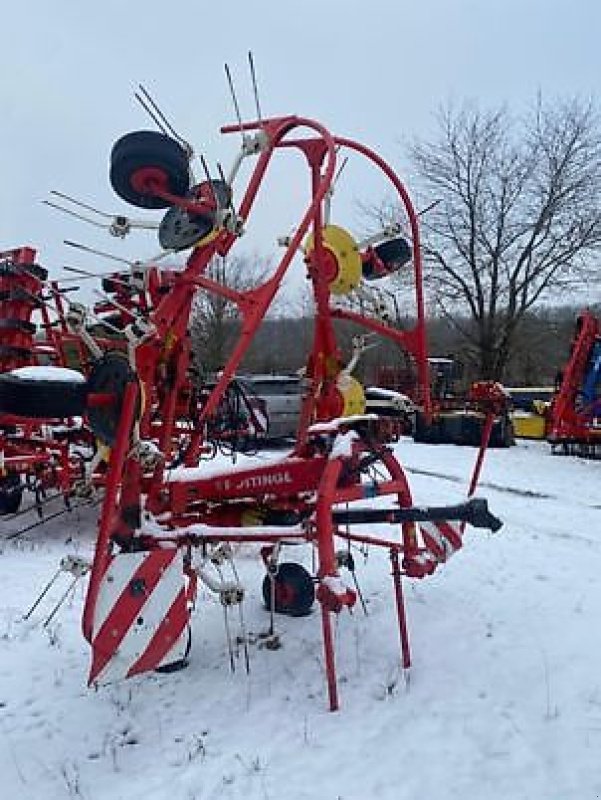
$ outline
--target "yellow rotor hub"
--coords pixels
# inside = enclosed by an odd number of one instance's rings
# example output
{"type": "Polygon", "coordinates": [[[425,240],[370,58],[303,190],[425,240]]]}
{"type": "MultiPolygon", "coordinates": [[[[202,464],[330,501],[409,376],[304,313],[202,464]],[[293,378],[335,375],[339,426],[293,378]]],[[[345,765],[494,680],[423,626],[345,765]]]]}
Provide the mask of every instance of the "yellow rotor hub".
{"type": "Polygon", "coordinates": [[[342,416],[346,417],[363,414],[366,409],[366,400],[364,390],[362,384],[356,379],[351,376],[340,376],[337,382],[337,387],[343,398],[344,404],[342,416]]]}
{"type": "MultiPolygon", "coordinates": [[[[358,246],[353,237],[344,229],[335,225],[326,225],[322,230],[323,243],[326,254],[326,261],[334,261],[334,269],[329,269],[330,265],[326,263],[326,269],[333,274],[328,284],[330,292],[335,295],[345,295],[354,290],[360,283],[362,276],[362,263],[358,246]]],[[[310,256],[314,248],[314,237],[311,233],[305,243],[305,254],[310,256]]]]}

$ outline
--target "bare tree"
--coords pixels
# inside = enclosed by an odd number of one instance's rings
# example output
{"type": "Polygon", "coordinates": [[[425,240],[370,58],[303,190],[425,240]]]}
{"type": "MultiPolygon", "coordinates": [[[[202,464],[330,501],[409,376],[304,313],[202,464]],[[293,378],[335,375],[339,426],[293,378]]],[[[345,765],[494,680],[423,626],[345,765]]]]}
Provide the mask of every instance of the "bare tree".
{"type": "Polygon", "coordinates": [[[521,120],[514,120],[505,109],[482,113],[475,106],[445,107],[438,115],[439,130],[436,140],[412,145],[410,153],[426,194],[425,201],[441,200],[421,220],[427,282],[438,312],[456,321],[465,342],[465,355],[473,361],[481,377],[501,380],[515,341],[516,333],[526,313],[544,298],[554,298],[589,277],[599,266],[594,259],[601,245],[601,136],[598,113],[592,103],[573,99],[548,105],[539,98],[533,109],[521,120]]]}
{"type": "MultiPolygon", "coordinates": [[[[203,290],[198,291],[195,297],[191,326],[192,344],[195,362],[200,371],[205,375],[223,368],[232,345],[239,331],[239,311],[236,303],[216,293],[203,290]]],[[[216,257],[211,263],[206,273],[209,278],[238,292],[245,292],[258,286],[267,280],[271,272],[269,262],[256,256],[231,256],[226,258],[216,257]]]]}

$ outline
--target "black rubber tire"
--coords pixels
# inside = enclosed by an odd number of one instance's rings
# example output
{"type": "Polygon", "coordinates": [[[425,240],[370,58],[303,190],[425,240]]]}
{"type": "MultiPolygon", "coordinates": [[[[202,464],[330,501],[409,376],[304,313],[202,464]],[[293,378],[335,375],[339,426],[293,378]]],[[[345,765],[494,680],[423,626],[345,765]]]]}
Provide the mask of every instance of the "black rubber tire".
{"type": "Polygon", "coordinates": [[[429,425],[426,422],[425,415],[420,412],[416,412],[414,425],[413,438],[416,443],[422,443],[435,444],[440,442],[439,423],[438,419],[433,419],[429,425]]]}
{"type": "Polygon", "coordinates": [[[37,331],[37,327],[35,324],[28,321],[15,318],[5,318],[0,320],[0,329],[11,330],[16,330],[24,333],[33,334],[37,331]]]}
{"type": "Polygon", "coordinates": [[[386,266],[387,272],[383,274],[377,271],[369,260],[363,264],[363,277],[368,280],[375,280],[397,271],[411,261],[412,257],[412,250],[407,240],[402,237],[386,241],[378,245],[374,248],[374,252],[380,260],[386,266]]]}
{"type": "MultiPolygon", "coordinates": [[[[315,588],[311,575],[302,565],[292,562],[285,562],[279,565],[278,570],[273,580],[275,587],[275,601],[274,608],[276,612],[296,617],[308,615],[311,611],[315,598],[315,588]]],[[[271,609],[271,600],[272,580],[270,576],[266,575],[263,581],[262,592],[266,609],[271,609]]]]}
{"type": "Polygon", "coordinates": [[[407,240],[403,237],[392,239],[377,245],[374,249],[378,257],[386,264],[393,263],[397,263],[401,266],[409,262],[412,257],[412,250],[407,240]]]}
{"type": "Polygon", "coordinates": [[[153,195],[140,192],[132,184],[132,178],[139,169],[154,168],[163,172],[169,193],[179,196],[185,196],[190,186],[189,162],[187,153],[177,141],[161,133],[154,131],[137,131],[125,135],[116,142],[112,149],[110,161],[110,182],[117,195],[127,202],[137,207],[156,209],[170,207],[170,202],[153,195]]]}
{"type": "MultiPolygon", "coordinates": [[[[62,418],[83,415],[85,409],[87,392],[86,383],[82,382],[46,379],[42,380],[27,380],[8,372],[0,375],[0,412],[11,414],[22,417],[37,419],[46,418],[62,418]]],[[[53,369],[47,366],[47,370],[53,369]]]]}
{"type": "Polygon", "coordinates": [[[16,513],[20,508],[23,492],[23,487],[19,475],[12,473],[0,478],[0,516],[2,516],[16,513]]]}

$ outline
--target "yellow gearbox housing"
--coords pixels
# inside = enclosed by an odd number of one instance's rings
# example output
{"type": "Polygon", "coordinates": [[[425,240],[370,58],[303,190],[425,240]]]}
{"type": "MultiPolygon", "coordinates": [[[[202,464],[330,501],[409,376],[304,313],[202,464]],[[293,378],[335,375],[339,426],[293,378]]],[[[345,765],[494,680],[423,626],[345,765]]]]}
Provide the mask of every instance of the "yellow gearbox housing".
{"type": "MultiPolygon", "coordinates": [[[[334,274],[328,283],[330,292],[335,295],[345,295],[354,290],[360,283],[362,276],[362,262],[358,246],[351,234],[341,227],[336,225],[323,226],[322,233],[324,248],[329,258],[335,262],[335,268],[330,271],[334,274]]],[[[307,256],[311,254],[314,248],[314,237],[311,233],[305,243],[304,249],[307,256]]]]}
{"type": "Polygon", "coordinates": [[[340,375],[337,381],[337,387],[343,398],[344,404],[342,416],[347,417],[365,413],[366,407],[366,400],[364,390],[362,385],[358,380],[351,376],[345,375],[340,375]]]}

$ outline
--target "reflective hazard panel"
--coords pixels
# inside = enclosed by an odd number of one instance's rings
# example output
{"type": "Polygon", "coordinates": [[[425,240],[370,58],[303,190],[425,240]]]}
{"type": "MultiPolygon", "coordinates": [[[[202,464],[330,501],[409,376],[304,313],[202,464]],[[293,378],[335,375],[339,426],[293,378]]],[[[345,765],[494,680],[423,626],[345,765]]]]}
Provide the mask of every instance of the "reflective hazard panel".
{"type": "Polygon", "coordinates": [[[455,552],[462,547],[462,531],[461,527],[445,520],[437,520],[428,522],[420,522],[419,525],[425,546],[430,553],[440,562],[444,562],[455,552]]]}
{"type": "Polygon", "coordinates": [[[100,583],[93,616],[92,644],[92,662],[88,683],[106,683],[126,678],[185,658],[188,641],[188,624],[190,613],[187,591],[188,580],[183,571],[183,554],[177,549],[149,551],[114,555],[100,583]]]}

